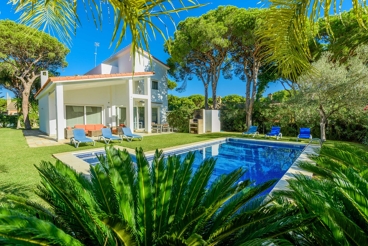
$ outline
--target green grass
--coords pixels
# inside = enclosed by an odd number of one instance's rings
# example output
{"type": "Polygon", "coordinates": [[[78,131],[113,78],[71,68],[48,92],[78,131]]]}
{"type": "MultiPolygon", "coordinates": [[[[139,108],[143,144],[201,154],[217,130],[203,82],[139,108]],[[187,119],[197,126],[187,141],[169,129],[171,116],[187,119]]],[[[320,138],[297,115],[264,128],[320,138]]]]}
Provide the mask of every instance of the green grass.
{"type": "MultiPolygon", "coordinates": [[[[21,130],[5,128],[0,128],[0,155],[1,159],[0,166],[0,188],[14,189],[16,191],[27,191],[34,188],[40,181],[39,175],[34,166],[39,164],[42,160],[47,161],[56,162],[52,154],[75,151],[74,146],[67,144],[56,146],[32,148],[28,146],[21,130]]],[[[242,137],[240,133],[234,133],[223,132],[219,133],[203,134],[199,135],[183,133],[166,134],[150,136],[145,136],[143,141],[136,141],[130,142],[124,141],[120,144],[115,144],[130,148],[142,147],[144,151],[154,150],[207,140],[223,137],[242,137]]],[[[88,145],[82,144],[77,150],[85,150],[94,148],[103,147],[103,143],[97,142],[95,147],[88,145]]],[[[282,140],[295,142],[295,137],[283,137],[282,140]]],[[[367,150],[367,146],[351,143],[367,150]]],[[[335,141],[328,141],[327,144],[333,143],[335,141]]],[[[264,139],[263,136],[259,136],[258,139],[264,139]]],[[[276,138],[270,138],[272,141],[276,138]]]]}

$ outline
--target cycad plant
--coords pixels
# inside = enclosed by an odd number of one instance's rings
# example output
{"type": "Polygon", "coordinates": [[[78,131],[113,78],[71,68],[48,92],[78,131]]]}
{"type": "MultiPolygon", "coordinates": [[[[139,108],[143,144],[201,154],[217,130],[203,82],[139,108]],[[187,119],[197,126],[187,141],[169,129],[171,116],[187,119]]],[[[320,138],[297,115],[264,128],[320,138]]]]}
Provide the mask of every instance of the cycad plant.
{"type": "Polygon", "coordinates": [[[368,156],[367,152],[355,147],[344,144],[337,144],[333,147],[323,146],[320,153],[319,157],[315,158],[317,166],[310,163],[301,163],[300,166],[304,169],[314,173],[313,179],[300,175],[294,180],[289,180],[291,191],[284,191],[278,192],[278,195],[292,199],[297,205],[302,213],[318,215],[318,220],[312,224],[302,233],[304,237],[298,234],[298,241],[300,242],[302,238],[310,245],[368,245],[368,156]]]}
{"type": "Polygon", "coordinates": [[[281,206],[272,205],[272,200],[262,203],[262,199],[257,196],[272,185],[274,181],[267,182],[258,186],[252,186],[250,181],[237,182],[245,172],[241,167],[227,175],[220,176],[209,186],[208,181],[214,169],[215,159],[207,159],[193,172],[194,153],[189,153],[182,161],[176,156],[163,157],[162,151],[156,151],[153,161],[149,164],[141,149],[137,150],[135,164],[128,152],[106,147],[106,157],[99,156],[100,163],[91,167],[89,176],[79,174],[65,164],[58,162],[54,165],[43,161],[38,168],[41,178],[41,182],[35,193],[47,203],[47,207],[16,197],[7,195],[8,202],[0,205],[0,244],[53,245],[254,245],[283,242],[282,235],[311,221],[310,217],[300,217],[294,207],[289,204],[281,206]]]}

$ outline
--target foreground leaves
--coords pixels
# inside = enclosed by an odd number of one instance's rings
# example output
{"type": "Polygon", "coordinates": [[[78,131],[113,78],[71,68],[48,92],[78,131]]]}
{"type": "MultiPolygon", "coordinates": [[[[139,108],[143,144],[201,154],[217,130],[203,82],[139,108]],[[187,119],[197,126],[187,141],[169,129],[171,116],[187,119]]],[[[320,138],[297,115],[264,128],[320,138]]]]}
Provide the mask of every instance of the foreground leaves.
{"type": "Polygon", "coordinates": [[[289,192],[284,191],[277,193],[294,200],[303,213],[317,215],[319,219],[304,231],[305,240],[312,245],[367,245],[368,241],[368,180],[366,174],[368,170],[368,156],[367,152],[361,150],[347,145],[337,144],[333,147],[323,146],[319,157],[315,158],[317,165],[313,165],[309,163],[303,163],[299,165],[304,169],[312,172],[317,175],[312,179],[299,175],[296,180],[292,180],[288,181],[291,188],[289,192]]]}
{"type": "Polygon", "coordinates": [[[152,164],[148,162],[141,149],[136,151],[136,163],[132,162],[132,158],[128,152],[106,147],[106,156],[99,156],[100,164],[90,168],[91,175],[86,177],[60,162],[56,162],[55,166],[50,163],[42,162],[37,168],[41,176],[42,181],[35,192],[49,205],[46,207],[16,196],[6,196],[7,201],[0,206],[0,242],[7,244],[25,242],[31,245],[206,245],[271,245],[288,242],[285,238],[289,231],[305,226],[314,220],[313,216],[298,214],[298,210],[290,203],[272,205],[272,199],[264,203],[259,194],[274,184],[274,180],[254,187],[247,181],[236,184],[245,171],[240,168],[227,175],[220,176],[211,185],[207,184],[215,166],[215,159],[206,159],[193,174],[194,153],[189,153],[182,161],[176,156],[164,157],[162,151],[156,151],[152,164]]]}

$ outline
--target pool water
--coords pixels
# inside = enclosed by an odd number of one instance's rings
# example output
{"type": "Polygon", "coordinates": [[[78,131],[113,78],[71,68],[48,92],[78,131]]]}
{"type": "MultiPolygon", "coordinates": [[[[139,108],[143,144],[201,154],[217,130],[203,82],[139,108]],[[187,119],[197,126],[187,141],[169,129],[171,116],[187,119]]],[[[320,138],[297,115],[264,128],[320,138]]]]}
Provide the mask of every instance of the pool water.
{"type": "MultiPolygon", "coordinates": [[[[188,148],[164,152],[165,156],[175,154],[181,156],[182,160],[189,151],[195,151],[195,160],[193,166],[194,171],[205,158],[213,157],[217,159],[214,172],[209,182],[210,184],[220,175],[229,173],[240,167],[247,170],[243,177],[239,180],[245,180],[249,179],[254,182],[253,186],[270,180],[275,179],[279,180],[287,171],[302,152],[306,145],[300,144],[294,144],[280,143],[261,141],[247,140],[232,138],[228,138],[227,140],[219,141],[207,144],[199,145],[188,148]]],[[[93,152],[80,154],[76,154],[77,157],[87,162],[91,165],[96,165],[98,162],[97,155],[105,154],[103,150],[98,152],[93,152]]],[[[147,160],[151,161],[154,156],[147,156],[147,160]]],[[[132,156],[133,161],[136,159],[132,156]]]]}

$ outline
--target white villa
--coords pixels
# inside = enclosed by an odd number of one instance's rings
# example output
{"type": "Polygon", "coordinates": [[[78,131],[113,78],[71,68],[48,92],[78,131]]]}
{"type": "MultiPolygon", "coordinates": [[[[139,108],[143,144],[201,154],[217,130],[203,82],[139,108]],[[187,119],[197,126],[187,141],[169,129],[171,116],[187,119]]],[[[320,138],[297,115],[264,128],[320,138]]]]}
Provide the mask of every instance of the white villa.
{"type": "Polygon", "coordinates": [[[41,88],[35,96],[39,103],[40,130],[51,136],[56,136],[57,140],[64,139],[64,129],[80,124],[101,124],[112,127],[124,124],[133,130],[140,130],[151,133],[151,122],[160,123],[165,123],[168,106],[167,96],[168,92],[167,83],[167,73],[168,67],[153,56],[151,61],[147,52],[143,51],[141,55],[136,55],[133,74],[132,63],[130,55],[130,45],[118,52],[82,76],[48,77],[48,71],[41,72],[41,88]]]}

